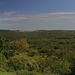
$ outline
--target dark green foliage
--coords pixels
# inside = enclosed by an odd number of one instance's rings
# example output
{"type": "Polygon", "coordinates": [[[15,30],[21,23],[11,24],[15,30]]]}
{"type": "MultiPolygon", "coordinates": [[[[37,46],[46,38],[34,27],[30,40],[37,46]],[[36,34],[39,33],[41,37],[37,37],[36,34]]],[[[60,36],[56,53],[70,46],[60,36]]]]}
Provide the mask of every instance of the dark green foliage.
{"type": "Polygon", "coordinates": [[[62,75],[66,75],[72,72],[71,71],[69,68],[69,66],[70,66],[68,62],[56,60],[57,59],[54,59],[52,60],[47,61],[47,65],[50,66],[51,71],[52,73],[56,73],[62,75]]]}
{"type": "Polygon", "coordinates": [[[4,38],[0,36],[0,52],[5,46],[5,38],[4,38]]]}
{"type": "Polygon", "coordinates": [[[13,50],[6,50],[2,52],[7,59],[15,55],[15,51],[13,50]]]}

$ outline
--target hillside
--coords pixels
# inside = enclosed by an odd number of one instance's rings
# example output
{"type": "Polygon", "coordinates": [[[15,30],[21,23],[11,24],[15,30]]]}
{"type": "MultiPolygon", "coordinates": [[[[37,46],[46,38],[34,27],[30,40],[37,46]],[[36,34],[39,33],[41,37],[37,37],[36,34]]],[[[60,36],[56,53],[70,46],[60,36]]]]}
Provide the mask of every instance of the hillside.
{"type": "Polygon", "coordinates": [[[0,30],[0,35],[1,33],[0,38],[0,72],[3,73],[3,72],[5,73],[7,72],[12,74],[13,72],[14,74],[15,75],[36,75],[34,74],[39,75],[74,75],[75,73],[75,31],[59,30],[49,31],[51,30],[41,30],[29,32],[20,32],[5,30],[0,30]],[[15,41],[15,43],[10,44],[10,42],[12,42],[15,41]]]}

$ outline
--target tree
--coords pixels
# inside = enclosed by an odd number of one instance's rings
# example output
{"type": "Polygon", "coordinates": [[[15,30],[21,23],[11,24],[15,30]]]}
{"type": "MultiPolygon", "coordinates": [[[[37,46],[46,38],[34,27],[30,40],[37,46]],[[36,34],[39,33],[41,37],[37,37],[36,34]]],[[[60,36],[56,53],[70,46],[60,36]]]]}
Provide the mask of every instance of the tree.
{"type": "Polygon", "coordinates": [[[4,38],[0,36],[0,48],[2,48],[5,44],[5,38],[4,38]]]}
{"type": "Polygon", "coordinates": [[[15,44],[15,48],[20,52],[24,52],[28,50],[29,46],[29,45],[26,40],[27,39],[22,38],[24,39],[18,40],[17,40],[15,44]]]}

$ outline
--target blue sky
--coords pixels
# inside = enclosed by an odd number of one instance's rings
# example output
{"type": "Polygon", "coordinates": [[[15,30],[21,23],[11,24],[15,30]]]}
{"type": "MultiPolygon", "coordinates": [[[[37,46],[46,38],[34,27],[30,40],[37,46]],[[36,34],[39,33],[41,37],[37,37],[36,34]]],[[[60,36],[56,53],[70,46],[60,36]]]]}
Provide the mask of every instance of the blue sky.
{"type": "Polygon", "coordinates": [[[13,30],[29,30],[27,31],[32,30],[75,30],[75,0],[0,0],[0,29],[13,30]]]}

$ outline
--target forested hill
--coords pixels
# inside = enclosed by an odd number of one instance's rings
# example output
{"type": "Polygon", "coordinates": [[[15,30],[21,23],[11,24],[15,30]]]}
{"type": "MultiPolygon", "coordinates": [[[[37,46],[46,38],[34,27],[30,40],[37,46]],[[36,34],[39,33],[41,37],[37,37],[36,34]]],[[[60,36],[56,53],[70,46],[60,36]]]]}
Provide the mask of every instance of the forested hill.
{"type": "Polygon", "coordinates": [[[8,72],[9,73],[14,73],[14,75],[75,75],[75,31],[61,30],[44,30],[28,31],[30,32],[26,31],[14,31],[4,30],[0,30],[0,72],[4,73],[8,72]],[[15,42],[15,43],[13,42],[14,40],[15,42]],[[12,42],[14,43],[9,43],[12,42]]]}
{"type": "Polygon", "coordinates": [[[0,34],[6,38],[7,40],[12,41],[23,38],[58,38],[62,39],[60,38],[64,39],[65,37],[65,39],[74,38],[75,36],[75,31],[63,30],[43,30],[29,31],[24,31],[24,32],[17,30],[13,31],[9,30],[0,30],[0,34]]]}

